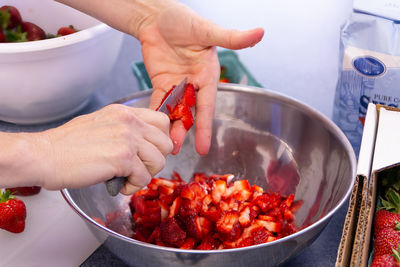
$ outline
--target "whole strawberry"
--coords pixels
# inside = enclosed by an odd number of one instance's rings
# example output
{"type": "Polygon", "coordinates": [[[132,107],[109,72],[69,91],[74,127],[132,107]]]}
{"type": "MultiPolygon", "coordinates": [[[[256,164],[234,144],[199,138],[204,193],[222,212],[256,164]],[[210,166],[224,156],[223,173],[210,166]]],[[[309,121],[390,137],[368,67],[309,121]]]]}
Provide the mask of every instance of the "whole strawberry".
{"type": "Polygon", "coordinates": [[[400,265],[400,254],[399,250],[400,246],[396,249],[392,249],[392,253],[391,254],[377,255],[374,252],[374,256],[372,262],[370,266],[373,267],[399,267],[400,265]]]}
{"type": "Polygon", "coordinates": [[[15,195],[24,196],[29,196],[38,194],[41,190],[41,187],[39,186],[30,186],[28,187],[23,187],[7,188],[7,190],[9,190],[11,194],[15,195]]]}
{"type": "Polygon", "coordinates": [[[374,244],[374,255],[376,256],[388,254],[392,254],[393,250],[397,249],[400,243],[400,223],[397,223],[395,227],[393,228],[385,228],[380,231],[376,236],[374,244]]]}
{"type": "Polygon", "coordinates": [[[393,255],[389,254],[384,254],[386,255],[381,255],[374,257],[374,258],[371,264],[371,267],[395,267],[399,266],[399,264],[393,255]]]}
{"type": "Polygon", "coordinates": [[[374,235],[377,236],[382,229],[386,228],[393,228],[396,226],[396,222],[400,222],[400,214],[393,213],[383,209],[377,211],[375,215],[374,230],[374,235]]]}
{"type": "Polygon", "coordinates": [[[26,211],[26,207],[23,201],[20,200],[11,195],[9,190],[5,190],[4,192],[0,194],[0,228],[8,231],[14,233],[19,233],[23,232],[25,227],[26,211]]]}

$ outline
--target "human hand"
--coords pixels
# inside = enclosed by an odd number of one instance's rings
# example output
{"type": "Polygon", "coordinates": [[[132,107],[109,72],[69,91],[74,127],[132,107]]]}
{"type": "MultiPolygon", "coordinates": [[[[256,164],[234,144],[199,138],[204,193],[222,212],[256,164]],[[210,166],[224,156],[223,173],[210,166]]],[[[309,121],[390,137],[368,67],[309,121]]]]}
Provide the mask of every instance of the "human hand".
{"type": "MultiPolygon", "coordinates": [[[[247,31],[240,31],[224,29],[203,18],[184,5],[173,2],[156,16],[151,16],[142,23],[138,31],[138,38],[141,43],[144,62],[154,88],[151,98],[150,108],[155,109],[159,105],[165,94],[172,86],[178,84],[185,76],[198,89],[196,105],[195,122],[195,143],[197,152],[202,155],[207,154],[209,149],[211,140],[212,120],[214,115],[217,86],[219,80],[220,70],[216,46],[232,49],[240,49],[255,45],[262,39],[264,31],[259,28],[247,31]]],[[[173,123],[170,134],[174,144],[173,154],[178,153],[187,132],[179,120],[173,123]]]]}
{"type": "Polygon", "coordinates": [[[77,117],[62,126],[39,133],[26,133],[26,139],[34,140],[34,148],[40,163],[31,174],[40,176],[42,186],[47,189],[53,190],[67,187],[71,188],[82,187],[105,181],[115,176],[128,177],[128,181],[120,192],[124,194],[131,194],[148,184],[152,177],[160,171],[165,165],[165,156],[172,151],[172,143],[169,137],[169,119],[165,114],[148,109],[134,108],[121,105],[109,105],[98,111],[90,114],[77,117]]]}

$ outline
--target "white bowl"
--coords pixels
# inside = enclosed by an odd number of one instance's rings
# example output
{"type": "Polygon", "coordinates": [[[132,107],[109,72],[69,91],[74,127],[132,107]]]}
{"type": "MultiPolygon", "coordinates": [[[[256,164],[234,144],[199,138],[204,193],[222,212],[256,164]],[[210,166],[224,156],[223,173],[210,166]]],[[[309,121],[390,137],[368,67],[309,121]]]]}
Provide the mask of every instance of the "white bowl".
{"type": "Polygon", "coordinates": [[[66,36],[37,41],[20,43],[0,43],[0,120],[21,124],[32,124],[50,122],[71,115],[85,106],[93,93],[110,72],[118,56],[122,40],[123,34],[93,18],[74,9],[51,0],[3,0],[1,5],[11,5],[17,7],[24,21],[32,22],[43,28],[46,33],[56,34],[58,29],[63,26],[72,25],[80,31],[66,36]]]}

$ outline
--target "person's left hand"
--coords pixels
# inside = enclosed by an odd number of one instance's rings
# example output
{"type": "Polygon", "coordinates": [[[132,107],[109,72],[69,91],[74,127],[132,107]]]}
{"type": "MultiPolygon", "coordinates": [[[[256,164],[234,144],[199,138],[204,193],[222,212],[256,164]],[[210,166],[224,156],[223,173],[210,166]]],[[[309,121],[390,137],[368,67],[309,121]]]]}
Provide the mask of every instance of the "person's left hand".
{"type": "MultiPolygon", "coordinates": [[[[157,16],[151,17],[143,23],[138,32],[138,38],[141,43],[144,62],[148,73],[151,79],[154,90],[151,99],[150,108],[154,109],[158,107],[165,94],[172,86],[178,84],[185,76],[198,90],[196,103],[195,126],[196,151],[202,155],[207,154],[210,146],[211,139],[212,121],[214,114],[217,85],[219,80],[220,70],[216,46],[232,49],[240,49],[253,46],[262,39],[264,32],[261,28],[245,31],[230,30],[222,28],[203,18],[184,5],[175,2],[157,16]]],[[[180,120],[174,122],[171,128],[170,136],[174,144],[173,154],[178,153],[186,135],[186,131],[180,120]]]]}

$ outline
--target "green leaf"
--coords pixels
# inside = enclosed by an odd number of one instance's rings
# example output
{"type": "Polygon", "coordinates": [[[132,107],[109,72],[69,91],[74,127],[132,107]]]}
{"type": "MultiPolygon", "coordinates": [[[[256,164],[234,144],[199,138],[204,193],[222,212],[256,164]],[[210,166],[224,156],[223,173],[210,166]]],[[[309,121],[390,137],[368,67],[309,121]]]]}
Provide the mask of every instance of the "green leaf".
{"type": "Polygon", "coordinates": [[[383,208],[391,212],[396,213],[400,213],[400,196],[394,189],[390,188],[386,191],[385,198],[380,198],[383,208]]]}
{"type": "Polygon", "coordinates": [[[2,29],[6,29],[8,27],[10,18],[11,18],[11,16],[8,11],[8,9],[6,10],[0,10],[0,26],[2,29]]]}

